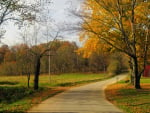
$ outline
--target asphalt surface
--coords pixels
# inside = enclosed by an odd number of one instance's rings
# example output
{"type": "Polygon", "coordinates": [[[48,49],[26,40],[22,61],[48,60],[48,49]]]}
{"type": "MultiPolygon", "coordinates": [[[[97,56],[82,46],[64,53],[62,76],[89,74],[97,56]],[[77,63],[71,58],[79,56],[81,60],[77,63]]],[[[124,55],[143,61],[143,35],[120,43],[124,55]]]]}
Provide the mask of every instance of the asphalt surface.
{"type": "Polygon", "coordinates": [[[125,73],[124,75],[120,75],[110,79],[103,81],[92,83],[85,85],[77,87],[72,88],[67,91],[66,91],[48,99],[37,105],[36,105],[27,112],[30,113],[69,113],[123,113],[122,111],[106,100],[104,93],[104,89],[109,85],[126,77],[125,73]]]}

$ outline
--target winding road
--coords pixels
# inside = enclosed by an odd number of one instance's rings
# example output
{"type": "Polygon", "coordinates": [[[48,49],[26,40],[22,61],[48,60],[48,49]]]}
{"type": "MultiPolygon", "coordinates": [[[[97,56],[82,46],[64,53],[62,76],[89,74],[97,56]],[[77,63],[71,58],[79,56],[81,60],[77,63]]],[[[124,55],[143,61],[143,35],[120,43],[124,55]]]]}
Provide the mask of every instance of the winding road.
{"type": "Polygon", "coordinates": [[[48,99],[30,109],[28,112],[29,113],[124,113],[119,109],[117,108],[112,104],[105,99],[104,90],[107,86],[113,83],[126,77],[126,74],[122,74],[107,80],[102,81],[88,84],[86,85],[81,86],[72,88],[67,91],[66,91],[48,99]]]}

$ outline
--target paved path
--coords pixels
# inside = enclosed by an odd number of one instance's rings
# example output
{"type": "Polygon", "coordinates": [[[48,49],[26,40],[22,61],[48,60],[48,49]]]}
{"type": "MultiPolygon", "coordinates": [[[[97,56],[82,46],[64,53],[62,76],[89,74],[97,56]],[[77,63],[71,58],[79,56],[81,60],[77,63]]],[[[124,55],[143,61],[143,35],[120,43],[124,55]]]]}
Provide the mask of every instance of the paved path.
{"type": "Polygon", "coordinates": [[[104,90],[104,89],[106,86],[115,82],[118,80],[122,79],[127,75],[119,75],[119,76],[112,78],[108,80],[98,82],[94,83],[90,83],[90,84],[78,87],[72,88],[69,90],[55,96],[48,99],[44,101],[40,104],[36,106],[29,110],[29,113],[31,112],[40,113],[123,113],[123,112],[110,103],[105,99],[104,90]]]}

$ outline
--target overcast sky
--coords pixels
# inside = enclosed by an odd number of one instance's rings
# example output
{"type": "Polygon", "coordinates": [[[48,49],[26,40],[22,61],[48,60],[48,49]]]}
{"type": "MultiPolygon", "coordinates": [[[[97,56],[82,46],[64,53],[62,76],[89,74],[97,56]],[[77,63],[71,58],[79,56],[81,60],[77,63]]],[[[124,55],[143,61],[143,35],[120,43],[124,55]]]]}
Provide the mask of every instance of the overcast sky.
{"type": "MultiPolygon", "coordinates": [[[[51,9],[50,15],[51,13],[51,17],[55,22],[56,23],[62,23],[66,21],[69,21],[74,20],[68,15],[68,11],[67,11],[70,7],[72,8],[76,8],[76,9],[80,8],[80,6],[83,0],[52,0],[52,4],[50,5],[51,9]]],[[[13,45],[18,43],[22,43],[20,42],[22,41],[20,37],[19,30],[16,29],[19,27],[15,26],[14,25],[12,22],[10,25],[6,27],[7,32],[6,32],[4,40],[3,38],[2,41],[4,44],[13,45]]],[[[71,38],[69,34],[69,38],[70,37],[68,40],[78,41],[78,36],[74,34],[73,36],[72,34],[71,38]]]]}

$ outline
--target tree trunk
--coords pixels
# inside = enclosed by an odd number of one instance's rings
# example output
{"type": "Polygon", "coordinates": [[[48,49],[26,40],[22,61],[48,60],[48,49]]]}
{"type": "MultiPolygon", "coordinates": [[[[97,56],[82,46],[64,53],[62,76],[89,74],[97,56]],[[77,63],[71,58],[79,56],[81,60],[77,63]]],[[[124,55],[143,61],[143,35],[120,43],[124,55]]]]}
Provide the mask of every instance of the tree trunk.
{"type": "Polygon", "coordinates": [[[40,56],[36,56],[35,68],[34,81],[34,90],[37,90],[39,87],[39,81],[40,67],[40,56]]]}
{"type": "Polygon", "coordinates": [[[135,88],[137,89],[141,89],[140,82],[140,76],[136,76],[138,77],[135,77],[135,88]]]}
{"type": "Polygon", "coordinates": [[[134,87],[137,89],[141,89],[140,82],[140,77],[138,69],[138,64],[137,57],[134,57],[133,60],[133,69],[134,83],[134,87]]]}
{"type": "Polygon", "coordinates": [[[130,80],[132,85],[134,85],[134,77],[135,79],[134,74],[132,70],[131,75],[131,76],[130,80]]]}
{"type": "Polygon", "coordinates": [[[133,61],[132,57],[130,57],[129,64],[131,72],[130,73],[130,82],[133,86],[134,84],[134,78],[133,65],[133,61]]]}
{"type": "Polygon", "coordinates": [[[28,81],[27,86],[28,84],[28,88],[30,88],[30,71],[27,75],[27,79],[28,81]]]}

